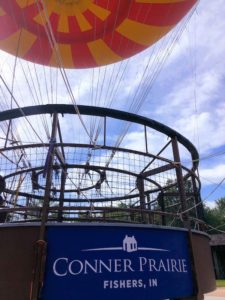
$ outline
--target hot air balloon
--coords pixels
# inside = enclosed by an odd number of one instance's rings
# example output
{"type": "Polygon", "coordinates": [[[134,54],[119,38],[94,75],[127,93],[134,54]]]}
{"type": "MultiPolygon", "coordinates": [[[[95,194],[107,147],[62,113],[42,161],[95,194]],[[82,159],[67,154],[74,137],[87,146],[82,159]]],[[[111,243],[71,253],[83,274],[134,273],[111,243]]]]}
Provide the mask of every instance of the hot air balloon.
{"type": "MultiPolygon", "coordinates": [[[[180,34],[186,26],[191,10],[199,0],[0,0],[0,49],[15,56],[0,54],[0,221],[0,258],[0,299],[33,300],[94,299],[197,299],[214,288],[214,274],[208,236],[204,233],[203,207],[200,195],[200,183],[197,170],[199,159],[198,152],[189,140],[173,129],[152,119],[136,115],[145,100],[149,100],[149,92],[162,66],[180,34]],[[148,51],[130,60],[124,61],[154,44],[148,51]],[[117,104],[126,111],[115,109],[117,104]],[[132,64],[133,70],[129,69],[128,63],[132,64]],[[160,43],[155,43],[165,36],[160,43]]],[[[163,105],[163,114],[167,113],[163,105]]]]}
{"type": "Polygon", "coordinates": [[[0,7],[0,48],[5,51],[29,61],[45,65],[56,66],[60,63],[63,67],[70,68],[82,68],[95,67],[110,64],[130,57],[152,45],[169,32],[189,11],[196,4],[197,0],[125,0],[121,1],[115,0],[35,0],[9,0],[11,1],[0,0],[0,7]]]}

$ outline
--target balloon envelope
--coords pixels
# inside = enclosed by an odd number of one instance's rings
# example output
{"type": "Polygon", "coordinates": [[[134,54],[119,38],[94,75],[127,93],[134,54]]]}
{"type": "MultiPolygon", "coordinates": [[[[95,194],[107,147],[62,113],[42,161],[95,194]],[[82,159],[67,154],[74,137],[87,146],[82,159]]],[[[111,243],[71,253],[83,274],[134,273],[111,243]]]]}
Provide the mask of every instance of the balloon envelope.
{"type": "Polygon", "coordinates": [[[188,12],[192,7],[196,4],[197,0],[0,0],[0,49],[30,61],[41,64],[53,66],[57,66],[59,62],[59,56],[63,66],[69,68],[83,68],[100,66],[116,62],[129,57],[143,50],[153,44],[173,28],[188,12]]]}

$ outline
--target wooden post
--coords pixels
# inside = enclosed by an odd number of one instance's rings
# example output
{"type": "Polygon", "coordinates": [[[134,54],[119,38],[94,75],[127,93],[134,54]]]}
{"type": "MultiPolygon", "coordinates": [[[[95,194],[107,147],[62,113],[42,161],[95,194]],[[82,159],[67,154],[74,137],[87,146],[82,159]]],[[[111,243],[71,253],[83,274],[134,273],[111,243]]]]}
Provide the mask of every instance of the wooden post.
{"type": "Polygon", "coordinates": [[[176,172],[178,188],[179,193],[180,197],[182,212],[186,212],[184,213],[182,215],[182,217],[184,226],[188,231],[188,245],[191,263],[192,274],[193,280],[193,296],[188,300],[198,300],[202,299],[200,297],[198,285],[197,273],[195,265],[194,255],[193,248],[193,244],[191,226],[189,217],[189,213],[185,211],[187,210],[185,187],[183,177],[179,151],[177,138],[176,136],[172,138],[172,145],[174,160],[176,164],[176,172]]]}
{"type": "Polygon", "coordinates": [[[58,117],[57,113],[53,113],[53,118],[52,131],[51,136],[50,145],[47,156],[45,170],[46,168],[46,183],[44,199],[42,211],[41,224],[39,236],[39,240],[36,242],[35,249],[34,265],[33,274],[33,279],[31,285],[30,300],[36,300],[40,299],[40,293],[43,285],[46,256],[47,243],[45,240],[46,223],[48,219],[48,214],[51,188],[52,178],[53,165],[55,149],[54,144],[56,141],[56,135],[57,129],[58,117]]]}

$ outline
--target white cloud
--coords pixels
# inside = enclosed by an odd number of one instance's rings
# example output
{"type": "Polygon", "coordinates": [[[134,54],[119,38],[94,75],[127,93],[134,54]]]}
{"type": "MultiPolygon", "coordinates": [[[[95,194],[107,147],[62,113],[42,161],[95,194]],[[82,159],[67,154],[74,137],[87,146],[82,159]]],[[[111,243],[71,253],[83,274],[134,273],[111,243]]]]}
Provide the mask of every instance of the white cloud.
{"type": "Polygon", "coordinates": [[[225,22],[222,11],[218,9],[223,6],[222,0],[217,3],[202,0],[197,10],[197,14],[193,17],[186,31],[184,33],[171,57],[168,61],[167,67],[162,72],[161,77],[160,87],[165,87],[167,93],[162,94],[162,101],[158,100],[158,105],[153,113],[154,117],[172,127],[187,137],[197,145],[201,155],[208,153],[225,144],[225,139],[224,135],[225,123],[224,119],[225,109],[224,94],[223,96],[225,72],[223,61],[223,53],[225,53],[225,44],[223,40],[225,26],[225,22]],[[168,79],[171,85],[168,89],[167,83],[168,79]],[[173,81],[166,77],[173,77],[173,81]],[[197,37],[190,37],[191,34],[197,37]],[[194,60],[195,65],[191,65],[194,60]],[[193,46],[193,39],[195,43],[193,46]]]}
{"type": "Polygon", "coordinates": [[[225,179],[225,160],[224,162],[220,164],[214,165],[211,167],[204,167],[199,169],[201,179],[203,184],[206,185],[210,185],[214,184],[212,183],[219,184],[224,177],[225,179]]]}
{"type": "Polygon", "coordinates": [[[210,208],[211,209],[215,208],[216,206],[216,205],[215,201],[205,201],[206,206],[210,208]]]}

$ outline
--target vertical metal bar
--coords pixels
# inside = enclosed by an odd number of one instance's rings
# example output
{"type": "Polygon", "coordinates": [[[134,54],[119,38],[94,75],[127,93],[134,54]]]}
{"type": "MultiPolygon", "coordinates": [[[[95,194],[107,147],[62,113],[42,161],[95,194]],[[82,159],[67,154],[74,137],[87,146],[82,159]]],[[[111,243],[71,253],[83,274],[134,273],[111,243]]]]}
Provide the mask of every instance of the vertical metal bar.
{"type": "Polygon", "coordinates": [[[106,124],[107,126],[106,121],[106,116],[104,116],[104,146],[106,146],[106,124]]]}
{"type": "MultiPolygon", "coordinates": [[[[57,217],[58,222],[62,222],[63,218],[63,213],[64,195],[65,187],[67,171],[65,167],[63,165],[61,173],[60,195],[59,198],[59,206],[58,219],[57,217]]],[[[59,133],[59,138],[61,145],[61,149],[64,161],[65,164],[65,153],[63,145],[63,140],[60,126],[59,119],[57,123],[58,135],[59,133]]]]}
{"type": "Polygon", "coordinates": [[[198,191],[196,183],[195,176],[190,177],[192,178],[192,183],[194,195],[194,197],[196,208],[197,218],[203,220],[204,220],[204,212],[202,203],[201,199],[200,194],[198,191]]]}
{"type": "MultiPolygon", "coordinates": [[[[51,186],[52,178],[53,164],[55,148],[50,147],[51,151],[48,155],[49,155],[48,164],[46,167],[46,186],[45,190],[44,201],[42,210],[41,225],[39,235],[39,239],[36,243],[34,263],[33,278],[31,286],[30,300],[36,300],[40,299],[40,292],[43,285],[44,274],[46,257],[46,250],[47,244],[45,240],[46,223],[48,219],[48,214],[50,198],[51,186]]],[[[57,113],[53,113],[53,122],[52,127],[51,140],[56,140],[56,135],[57,129],[58,117],[57,113]]]]}
{"type": "MultiPolygon", "coordinates": [[[[161,211],[164,212],[165,212],[165,207],[164,196],[162,192],[160,192],[158,196],[158,199],[161,211]]],[[[161,221],[163,226],[166,226],[166,217],[163,213],[161,216],[161,221]]]]}
{"type": "MultiPolygon", "coordinates": [[[[177,164],[176,168],[176,172],[178,187],[180,198],[182,211],[186,211],[187,209],[186,196],[184,183],[183,178],[182,169],[179,151],[177,138],[176,136],[172,138],[172,145],[174,160],[177,164]]],[[[193,279],[193,297],[190,299],[197,300],[198,298],[199,292],[197,275],[195,261],[193,247],[193,241],[191,227],[189,216],[188,212],[187,212],[183,214],[183,223],[185,228],[187,228],[188,232],[188,243],[189,251],[191,262],[192,273],[193,279]]]]}
{"type": "MultiPolygon", "coordinates": [[[[151,211],[151,202],[150,204],[151,201],[149,192],[147,195],[148,209],[150,211],[151,211]]],[[[152,214],[150,213],[148,215],[148,222],[149,224],[153,224],[153,221],[152,214]]]]}
{"type": "MultiPolygon", "coordinates": [[[[26,207],[30,206],[29,205],[29,201],[30,203],[29,198],[27,195],[26,200],[26,207]]],[[[26,210],[24,214],[24,220],[28,219],[27,218],[27,214],[28,210],[26,210]]]]}
{"type": "Polygon", "coordinates": [[[146,213],[145,213],[142,211],[146,209],[145,197],[144,188],[144,178],[143,178],[139,176],[138,178],[137,176],[137,187],[139,191],[140,201],[141,215],[143,223],[147,223],[146,213]]]}
{"type": "Polygon", "coordinates": [[[63,142],[61,130],[60,125],[58,120],[57,126],[59,135],[59,139],[61,144],[61,149],[64,160],[65,160],[65,154],[63,146],[63,142]]]}
{"type": "Polygon", "coordinates": [[[148,153],[148,145],[147,134],[147,130],[146,126],[144,126],[145,136],[145,143],[146,153],[148,153]]]}
{"type": "MultiPolygon", "coordinates": [[[[173,139],[172,137],[172,145],[174,160],[176,164],[176,173],[178,188],[179,193],[180,197],[182,213],[183,212],[187,210],[186,196],[184,183],[183,178],[182,169],[181,164],[179,151],[177,139],[175,136],[173,139]]],[[[189,226],[189,215],[190,214],[187,213],[183,214],[183,219],[184,227],[188,228],[189,226]]]]}
{"type": "MultiPolygon", "coordinates": [[[[44,240],[45,230],[45,225],[47,221],[50,198],[51,187],[52,177],[53,165],[55,148],[52,149],[54,150],[50,153],[48,154],[50,155],[48,164],[47,168],[46,185],[45,190],[44,201],[42,211],[41,227],[39,237],[40,240],[44,240]]],[[[52,127],[51,140],[55,140],[56,138],[57,127],[58,119],[58,115],[59,114],[55,113],[53,115],[53,122],[52,127]]]]}
{"type": "Polygon", "coordinates": [[[66,179],[66,168],[62,168],[61,177],[60,195],[59,206],[58,218],[58,222],[62,222],[63,218],[63,209],[64,199],[64,195],[66,179]]]}
{"type": "Polygon", "coordinates": [[[4,146],[4,148],[6,148],[9,136],[9,132],[11,127],[11,123],[12,121],[10,118],[9,124],[7,130],[6,138],[4,146]]]}

